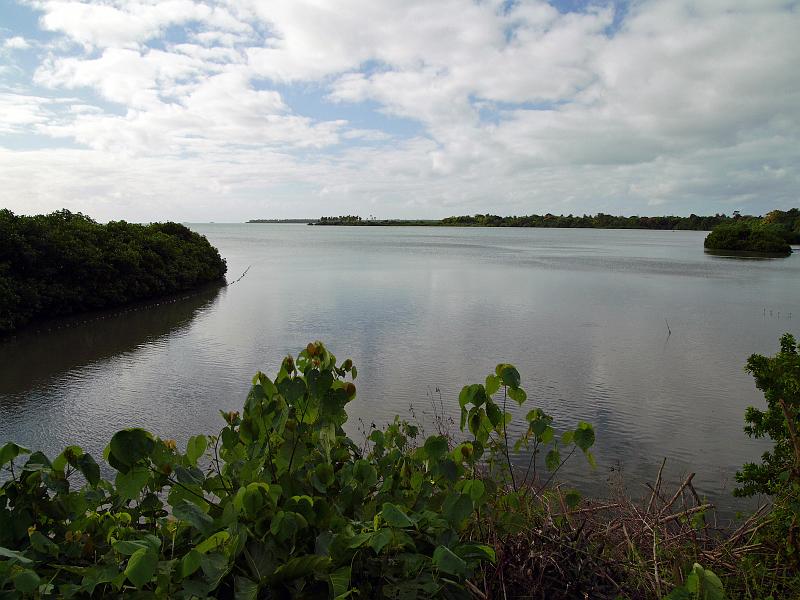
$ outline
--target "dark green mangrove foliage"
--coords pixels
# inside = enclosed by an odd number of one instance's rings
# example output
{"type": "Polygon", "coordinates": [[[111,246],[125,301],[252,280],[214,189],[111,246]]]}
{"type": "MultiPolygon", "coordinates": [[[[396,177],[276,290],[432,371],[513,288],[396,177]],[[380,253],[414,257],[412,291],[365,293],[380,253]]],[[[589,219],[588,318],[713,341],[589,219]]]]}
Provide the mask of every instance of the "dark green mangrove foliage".
{"type": "Polygon", "coordinates": [[[206,238],[177,223],[133,224],[120,221],[102,225],[81,214],[75,214],[65,210],[32,217],[14,215],[10,210],[0,210],[0,333],[11,331],[38,319],[62,316],[89,310],[107,308],[188,290],[206,283],[223,280],[226,270],[226,263],[206,238]]]}
{"type": "Polygon", "coordinates": [[[759,219],[741,219],[736,221],[717,225],[704,241],[704,247],[709,250],[743,252],[748,252],[788,256],[792,251],[783,231],[779,226],[771,224],[759,219]]]}
{"type": "MultiPolygon", "coordinates": [[[[467,598],[466,583],[481,564],[495,561],[494,549],[473,534],[482,513],[497,505],[494,497],[516,493],[481,476],[484,448],[490,461],[508,452],[505,427],[512,418],[491,399],[494,393],[525,402],[517,370],[505,364],[482,385],[466,387],[461,400],[473,438],[457,445],[441,434],[417,443],[419,428],[397,419],[384,429],[370,432],[368,450],[360,449],[344,432],[347,404],[355,398],[357,369],[349,359],[341,363],[318,341],[293,358],[286,356],[274,380],[258,372],[241,413],[223,413],[225,425],[217,436],[192,436],[184,450],[141,429],[124,429],[113,436],[103,456],[116,473],[113,483],[102,478],[98,462],[76,445],[67,448],[53,460],[10,443],[0,447],[0,465],[9,476],[0,489],[0,596],[5,598],[40,597],[104,597],[126,593],[158,598],[467,598]]],[[[565,442],[588,452],[595,434],[583,423],[565,442]]],[[[549,416],[528,418],[538,439],[553,439],[549,416]]]]}
{"type": "Polygon", "coordinates": [[[800,561],[800,354],[795,338],[787,333],[780,339],[780,351],[774,356],[770,357],[754,354],[748,359],[746,369],[754,377],[757,387],[763,392],[767,405],[766,411],[750,406],[745,415],[747,435],[757,438],[769,438],[774,443],[773,448],[764,453],[760,464],[748,463],[735,475],[739,486],[733,493],[738,496],[749,496],[757,494],[766,494],[773,497],[772,527],[764,533],[771,536],[796,564],[800,561]]]}

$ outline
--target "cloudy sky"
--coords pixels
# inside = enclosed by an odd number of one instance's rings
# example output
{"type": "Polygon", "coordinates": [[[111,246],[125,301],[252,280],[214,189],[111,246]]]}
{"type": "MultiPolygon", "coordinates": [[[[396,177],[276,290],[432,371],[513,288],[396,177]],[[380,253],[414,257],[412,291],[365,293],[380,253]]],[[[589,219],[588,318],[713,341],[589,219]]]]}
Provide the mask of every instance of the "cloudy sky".
{"type": "Polygon", "coordinates": [[[0,0],[0,207],[31,214],[67,207],[99,219],[233,221],[259,217],[308,217],[346,213],[387,217],[434,217],[481,212],[504,214],[543,213],[685,214],[741,211],[754,213],[800,205],[800,7],[797,1],[733,0],[601,2],[516,0],[223,0],[206,4],[189,0],[0,0]]]}

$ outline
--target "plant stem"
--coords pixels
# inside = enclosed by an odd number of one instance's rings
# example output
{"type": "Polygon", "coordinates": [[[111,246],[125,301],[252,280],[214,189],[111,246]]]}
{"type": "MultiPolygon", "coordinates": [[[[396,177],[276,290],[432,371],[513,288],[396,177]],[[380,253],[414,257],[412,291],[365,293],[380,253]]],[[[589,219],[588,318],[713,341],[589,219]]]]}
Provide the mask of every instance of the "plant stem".
{"type": "Polygon", "coordinates": [[[507,461],[509,472],[511,478],[512,486],[515,492],[517,492],[518,488],[516,483],[512,464],[510,458],[510,452],[508,443],[507,426],[506,414],[507,394],[507,386],[504,386],[503,413],[502,417],[503,421],[504,451],[507,461]]]}

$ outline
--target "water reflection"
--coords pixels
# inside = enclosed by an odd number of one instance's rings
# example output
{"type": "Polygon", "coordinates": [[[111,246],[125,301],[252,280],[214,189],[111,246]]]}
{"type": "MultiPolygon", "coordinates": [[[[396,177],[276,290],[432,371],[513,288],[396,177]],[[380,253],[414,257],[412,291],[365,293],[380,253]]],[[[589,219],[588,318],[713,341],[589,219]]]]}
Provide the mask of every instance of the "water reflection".
{"type": "MultiPolygon", "coordinates": [[[[216,285],[190,293],[114,311],[108,311],[51,322],[45,326],[25,330],[13,337],[0,340],[0,410],[14,410],[31,398],[31,390],[52,384],[57,386],[71,372],[135,350],[184,329],[197,315],[213,306],[224,288],[216,285]]],[[[59,394],[52,394],[52,398],[57,399],[59,394]]]]}
{"type": "Polygon", "coordinates": [[[730,499],[731,475],[744,461],[757,459],[765,445],[742,434],[744,408],[764,401],[742,368],[750,352],[774,353],[783,331],[797,333],[800,290],[800,257],[768,261],[731,261],[704,254],[702,232],[400,228],[324,228],[284,225],[207,225],[194,227],[220,248],[234,277],[252,266],[245,279],[216,296],[129,314],[71,329],[18,339],[0,346],[0,438],[52,452],[75,442],[97,453],[119,427],[139,426],[182,443],[192,433],[219,431],[219,410],[240,410],[253,372],[261,369],[273,375],[286,352],[296,352],[312,340],[322,339],[340,359],[351,357],[359,367],[358,396],[350,408],[349,432],[358,438],[358,419],[381,426],[398,414],[407,418],[412,403],[418,416],[429,409],[428,392],[440,388],[445,410],[457,419],[460,386],[480,381],[501,360],[517,365],[530,400],[517,414],[539,405],[566,428],[583,419],[596,424],[598,470],[590,471],[580,459],[563,475],[583,491],[603,493],[608,473],[621,469],[637,491],[652,479],[665,455],[668,475],[677,479],[686,471],[697,471],[697,490],[723,502],[730,499]]]}

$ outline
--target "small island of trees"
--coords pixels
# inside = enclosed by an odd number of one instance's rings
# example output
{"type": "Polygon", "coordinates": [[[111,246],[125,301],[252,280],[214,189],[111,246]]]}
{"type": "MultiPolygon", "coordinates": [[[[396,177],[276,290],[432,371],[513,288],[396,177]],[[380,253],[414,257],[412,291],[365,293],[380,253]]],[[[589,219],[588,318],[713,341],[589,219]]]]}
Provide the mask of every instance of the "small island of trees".
{"type": "Polygon", "coordinates": [[[180,224],[170,222],[145,225],[116,221],[103,225],[82,214],[63,210],[46,215],[20,216],[8,210],[0,210],[0,334],[11,332],[35,321],[92,310],[107,308],[181,292],[212,282],[222,282],[227,269],[225,261],[207,239],[180,224]]]}
{"type": "Polygon", "coordinates": [[[759,255],[778,256],[789,256],[792,252],[790,244],[800,243],[800,210],[795,208],[788,211],[773,210],[762,218],[743,217],[717,225],[705,239],[704,245],[707,250],[759,255]]]}

